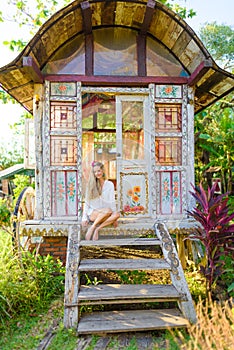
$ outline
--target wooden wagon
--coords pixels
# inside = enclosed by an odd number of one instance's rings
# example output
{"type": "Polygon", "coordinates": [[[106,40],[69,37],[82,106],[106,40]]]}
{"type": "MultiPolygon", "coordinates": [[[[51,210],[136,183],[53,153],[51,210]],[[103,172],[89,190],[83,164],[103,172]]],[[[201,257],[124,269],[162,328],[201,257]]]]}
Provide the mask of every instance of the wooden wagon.
{"type": "Polygon", "coordinates": [[[78,328],[79,333],[138,330],[186,325],[186,320],[195,321],[194,309],[177,254],[170,239],[168,228],[177,229],[194,227],[186,214],[194,205],[189,191],[194,180],[194,115],[232,91],[234,87],[234,76],[217,65],[197,36],[181,17],[157,1],[151,0],[133,1],[76,0],[50,18],[15,60],[0,70],[0,81],[4,89],[28,110],[34,116],[36,151],[36,204],[34,220],[26,221],[22,227],[22,235],[41,237],[41,253],[51,253],[67,262],[65,302],[65,326],[78,328]],[[118,207],[121,217],[118,228],[107,228],[97,243],[84,242],[81,221],[84,187],[90,165],[94,159],[105,162],[108,177],[115,183],[118,207]],[[125,287],[104,287],[103,293],[96,288],[86,288],[78,283],[81,272],[116,269],[117,264],[119,269],[170,269],[172,285],[162,290],[160,286],[130,287],[127,299],[125,287]],[[82,302],[90,303],[113,304],[115,300],[131,303],[164,300],[163,294],[170,300],[177,300],[184,317],[174,311],[167,317],[164,311],[157,313],[120,313],[102,314],[102,322],[98,322],[100,316],[90,315],[91,319],[80,318],[79,308],[82,302]],[[164,261],[134,260],[80,261],[80,249],[86,249],[89,244],[109,247],[127,245],[133,247],[136,243],[140,245],[161,245],[164,256],[164,261]],[[133,187],[138,188],[138,200],[134,201],[129,194],[133,187]],[[156,238],[147,241],[139,239],[150,235],[156,238]],[[145,322],[147,317],[158,322],[145,322]],[[108,235],[111,240],[104,239],[108,235]]]}

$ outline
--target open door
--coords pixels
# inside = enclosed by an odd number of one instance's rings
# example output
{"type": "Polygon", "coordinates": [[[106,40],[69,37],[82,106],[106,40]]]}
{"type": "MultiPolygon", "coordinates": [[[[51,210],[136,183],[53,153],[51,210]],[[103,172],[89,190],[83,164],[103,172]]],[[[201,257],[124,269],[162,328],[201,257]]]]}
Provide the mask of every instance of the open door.
{"type": "Polygon", "coordinates": [[[148,96],[132,96],[116,96],[116,152],[118,200],[119,209],[123,217],[143,217],[150,216],[149,192],[148,188],[149,184],[148,177],[150,162],[150,140],[149,133],[148,102],[148,96]]]}

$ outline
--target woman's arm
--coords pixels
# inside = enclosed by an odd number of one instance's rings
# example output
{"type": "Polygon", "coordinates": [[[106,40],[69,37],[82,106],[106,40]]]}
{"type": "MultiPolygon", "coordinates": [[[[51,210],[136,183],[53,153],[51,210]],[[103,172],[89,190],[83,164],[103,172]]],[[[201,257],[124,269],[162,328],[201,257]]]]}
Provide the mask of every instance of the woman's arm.
{"type": "Polygon", "coordinates": [[[107,207],[108,207],[113,211],[111,212],[116,212],[116,204],[114,188],[114,184],[110,181],[106,181],[103,187],[102,198],[104,201],[107,207]]]}

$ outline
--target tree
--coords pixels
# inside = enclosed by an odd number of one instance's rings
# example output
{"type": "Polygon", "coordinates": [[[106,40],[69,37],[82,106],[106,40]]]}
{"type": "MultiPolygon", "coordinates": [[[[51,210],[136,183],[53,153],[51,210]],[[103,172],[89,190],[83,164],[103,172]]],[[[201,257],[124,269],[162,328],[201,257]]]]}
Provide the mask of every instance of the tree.
{"type": "MultiPolygon", "coordinates": [[[[202,112],[195,117],[195,133],[196,175],[196,179],[199,183],[205,175],[207,180],[207,185],[211,186],[212,173],[206,171],[211,167],[221,167],[220,171],[222,182],[223,191],[232,192],[232,171],[234,160],[234,146],[233,142],[234,132],[234,93],[230,94],[202,112]]],[[[215,22],[205,25],[200,31],[200,35],[202,40],[216,61],[219,62],[220,66],[231,72],[234,72],[234,31],[231,27],[217,24],[215,22]]]]}
{"type": "Polygon", "coordinates": [[[212,56],[218,64],[225,69],[230,71],[230,72],[234,71],[234,30],[229,26],[223,25],[219,25],[215,22],[208,24],[201,28],[199,35],[200,34],[201,39],[212,56]]]}

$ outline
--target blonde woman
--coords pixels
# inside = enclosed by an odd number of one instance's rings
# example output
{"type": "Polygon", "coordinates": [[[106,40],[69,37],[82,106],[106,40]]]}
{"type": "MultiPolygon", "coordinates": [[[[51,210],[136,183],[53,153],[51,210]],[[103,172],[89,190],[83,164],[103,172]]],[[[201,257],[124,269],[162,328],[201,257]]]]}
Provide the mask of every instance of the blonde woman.
{"type": "Polygon", "coordinates": [[[114,184],[106,179],[104,171],[104,165],[100,162],[92,162],[92,168],[90,174],[87,188],[85,201],[82,220],[82,226],[85,227],[90,223],[92,223],[88,230],[85,237],[86,240],[98,240],[99,234],[99,230],[104,227],[113,224],[117,227],[117,221],[120,215],[116,210],[116,207],[114,191],[114,184]]]}

